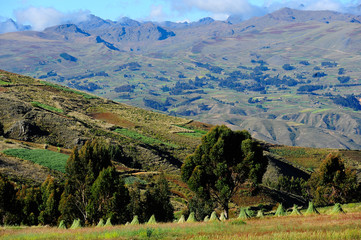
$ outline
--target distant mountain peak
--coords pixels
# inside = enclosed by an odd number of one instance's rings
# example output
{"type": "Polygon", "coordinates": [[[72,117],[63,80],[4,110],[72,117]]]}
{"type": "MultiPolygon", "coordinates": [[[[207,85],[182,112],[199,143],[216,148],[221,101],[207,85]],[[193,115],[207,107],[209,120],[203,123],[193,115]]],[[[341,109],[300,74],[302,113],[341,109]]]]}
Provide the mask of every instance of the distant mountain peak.
{"type": "Polygon", "coordinates": [[[68,40],[78,38],[87,37],[91,35],[78,27],[74,24],[63,24],[58,26],[50,27],[45,29],[44,32],[50,33],[54,33],[58,34],[63,35],[66,40],[68,40]]]}
{"type": "Polygon", "coordinates": [[[236,15],[231,15],[227,18],[227,22],[233,24],[237,24],[242,22],[243,20],[243,16],[240,14],[234,14],[236,15]]]}
{"type": "Polygon", "coordinates": [[[133,27],[142,25],[137,21],[132,19],[131,19],[127,17],[124,17],[120,19],[117,23],[118,23],[123,26],[129,26],[133,27]]]}
{"type": "Polygon", "coordinates": [[[209,17],[207,17],[200,19],[198,22],[198,23],[207,24],[213,23],[215,20],[213,18],[209,17]]]}
{"type": "Polygon", "coordinates": [[[347,13],[342,13],[334,11],[326,10],[316,10],[314,11],[293,9],[285,7],[274,12],[270,13],[260,19],[265,18],[265,21],[270,18],[278,21],[299,22],[315,21],[327,23],[327,24],[333,21],[341,21],[352,22],[356,23],[361,20],[361,17],[347,13]]]}
{"type": "Polygon", "coordinates": [[[84,31],[94,30],[92,29],[102,28],[106,26],[110,26],[113,22],[109,20],[105,20],[92,14],[91,14],[86,21],[81,22],[78,24],[77,24],[80,28],[86,30],[84,31]]]}

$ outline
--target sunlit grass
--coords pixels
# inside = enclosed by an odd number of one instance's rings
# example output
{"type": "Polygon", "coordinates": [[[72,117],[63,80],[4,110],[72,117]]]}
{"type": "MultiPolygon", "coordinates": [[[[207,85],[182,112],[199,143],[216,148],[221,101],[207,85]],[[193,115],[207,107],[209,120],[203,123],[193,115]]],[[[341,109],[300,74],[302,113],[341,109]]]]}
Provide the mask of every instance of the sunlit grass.
{"type": "Polygon", "coordinates": [[[165,142],[151,137],[146,136],[137,132],[128,129],[122,128],[118,128],[113,131],[120,134],[142,142],[146,144],[161,144],[175,148],[179,147],[175,144],[165,142]]]}
{"type": "Polygon", "coordinates": [[[313,114],[327,111],[332,110],[331,108],[326,108],[324,109],[316,110],[312,112],[313,114]]]}
{"type": "Polygon", "coordinates": [[[263,219],[251,219],[244,222],[234,219],[229,220],[225,222],[212,222],[184,223],[180,224],[176,223],[155,224],[149,225],[144,224],[138,225],[122,225],[110,227],[97,228],[93,227],[70,230],[62,230],[57,228],[43,227],[14,228],[10,227],[2,227],[0,233],[1,239],[253,239],[257,240],[264,239],[320,239],[324,240],[341,239],[361,239],[361,212],[355,212],[335,216],[323,214],[314,216],[278,217],[267,217],[263,219]]]}
{"type": "Polygon", "coordinates": [[[0,85],[9,85],[10,83],[11,82],[7,82],[0,80],[0,85]]]}
{"type": "Polygon", "coordinates": [[[54,107],[44,104],[37,102],[31,102],[31,103],[34,107],[38,107],[51,111],[61,113],[63,113],[63,110],[58,108],[54,107]]]}
{"type": "Polygon", "coordinates": [[[310,148],[302,147],[281,146],[279,147],[272,147],[270,148],[270,152],[278,155],[285,158],[289,161],[306,168],[317,168],[323,159],[331,152],[335,151],[337,150],[327,149],[310,148]]]}

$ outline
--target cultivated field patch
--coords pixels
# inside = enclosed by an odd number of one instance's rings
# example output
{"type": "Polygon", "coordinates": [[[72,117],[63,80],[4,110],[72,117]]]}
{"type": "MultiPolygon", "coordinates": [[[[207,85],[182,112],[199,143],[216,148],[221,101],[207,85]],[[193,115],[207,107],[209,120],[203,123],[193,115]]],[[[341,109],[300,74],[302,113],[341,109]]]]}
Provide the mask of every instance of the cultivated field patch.
{"type": "Polygon", "coordinates": [[[35,163],[41,165],[50,169],[59,171],[65,173],[65,170],[66,162],[69,157],[68,155],[51,151],[42,149],[8,149],[3,151],[4,154],[22,159],[34,162],[35,163]]]}

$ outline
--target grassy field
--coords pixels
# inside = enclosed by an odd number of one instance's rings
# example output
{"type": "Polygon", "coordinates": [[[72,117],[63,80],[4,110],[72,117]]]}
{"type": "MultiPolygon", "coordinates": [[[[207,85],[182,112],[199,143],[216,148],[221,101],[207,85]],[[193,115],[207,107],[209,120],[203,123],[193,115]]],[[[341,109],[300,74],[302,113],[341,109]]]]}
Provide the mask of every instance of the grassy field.
{"type": "Polygon", "coordinates": [[[324,240],[333,239],[361,239],[361,220],[360,204],[354,205],[345,205],[346,214],[334,215],[325,214],[306,216],[266,217],[262,219],[252,219],[244,221],[233,219],[223,222],[212,222],[186,223],[180,224],[176,223],[156,224],[150,225],[146,224],[129,226],[122,225],[118,226],[97,228],[95,227],[66,230],[48,227],[4,227],[0,228],[0,235],[1,239],[200,239],[269,239],[320,239],[324,240]]]}
{"type": "Polygon", "coordinates": [[[113,131],[120,134],[131,138],[135,140],[138,140],[146,144],[161,144],[175,148],[179,147],[178,146],[174,144],[165,142],[162,141],[151,137],[146,136],[134,131],[127,129],[123,128],[121,129],[119,128],[113,131]]]}
{"type": "Polygon", "coordinates": [[[47,150],[41,149],[8,149],[3,151],[4,154],[22,159],[31,161],[42,166],[65,173],[65,168],[66,162],[69,157],[68,155],[47,150]]]}
{"type": "Polygon", "coordinates": [[[270,152],[278,155],[285,158],[290,161],[296,164],[306,168],[314,169],[318,167],[321,162],[329,153],[333,152],[337,152],[337,150],[328,149],[310,148],[300,147],[282,146],[278,146],[276,147],[272,147],[270,148],[270,152]]]}
{"type": "Polygon", "coordinates": [[[194,131],[192,132],[181,132],[177,133],[177,134],[185,136],[195,137],[196,138],[200,138],[207,133],[207,131],[198,129],[192,129],[188,127],[177,125],[179,127],[183,128],[187,130],[194,131]]]}
{"type": "Polygon", "coordinates": [[[58,108],[54,107],[44,104],[37,102],[32,102],[32,104],[34,107],[38,107],[51,111],[61,113],[63,113],[63,110],[58,108]]]}

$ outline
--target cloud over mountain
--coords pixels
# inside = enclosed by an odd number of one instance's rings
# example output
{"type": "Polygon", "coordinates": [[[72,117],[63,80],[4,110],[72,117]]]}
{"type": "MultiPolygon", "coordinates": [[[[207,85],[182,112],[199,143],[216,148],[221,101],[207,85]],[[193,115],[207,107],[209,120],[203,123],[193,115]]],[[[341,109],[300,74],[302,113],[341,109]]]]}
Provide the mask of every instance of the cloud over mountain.
{"type": "Polygon", "coordinates": [[[26,9],[20,9],[15,11],[16,21],[21,24],[27,24],[31,25],[33,30],[41,31],[48,27],[58,25],[64,23],[70,22],[75,23],[86,20],[91,12],[85,11],[80,10],[75,12],[68,13],[64,13],[57,10],[53,8],[46,8],[40,7],[38,8],[34,7],[30,7],[26,9]]]}
{"type": "Polygon", "coordinates": [[[172,1],[172,6],[176,11],[183,12],[193,10],[199,10],[207,12],[212,14],[215,16],[230,15],[234,14],[241,15],[246,19],[251,17],[265,14],[266,12],[264,8],[252,4],[247,0],[225,0],[221,1],[213,0],[183,0],[181,1],[175,0],[172,1]]]}
{"type": "Polygon", "coordinates": [[[262,6],[254,4],[249,0],[225,0],[221,1],[215,0],[172,0],[172,6],[175,11],[184,12],[194,10],[200,10],[212,14],[213,16],[232,15],[236,15],[242,17],[243,20],[256,16],[260,16],[277,10],[281,8],[287,7],[300,10],[328,10],[342,12],[347,12],[355,14],[360,14],[361,12],[359,8],[357,8],[357,3],[353,1],[350,4],[343,1],[337,0],[297,0],[284,1],[280,0],[274,0],[264,1],[262,6]]]}
{"type": "MultiPolygon", "coordinates": [[[[134,17],[138,20],[149,21],[178,21],[182,19],[191,19],[191,21],[196,21],[201,18],[206,17],[211,17],[217,20],[224,20],[231,15],[236,22],[247,20],[252,17],[264,15],[285,7],[301,10],[330,10],[344,13],[361,14],[361,0],[265,0],[267,1],[254,0],[158,0],[150,4],[144,0],[138,0],[131,3],[127,2],[122,2],[122,8],[126,7],[128,12],[122,13],[125,17],[134,18],[133,13],[138,11],[140,6],[144,7],[143,16],[134,17]]],[[[52,7],[37,7],[31,6],[14,10],[13,14],[15,23],[0,18],[0,33],[12,31],[24,30],[15,26],[27,25],[31,25],[32,30],[40,31],[48,27],[66,23],[71,23],[75,24],[79,22],[84,21],[89,17],[90,10],[78,10],[70,8],[69,12],[64,12],[52,7]]],[[[93,11],[97,11],[95,9],[88,6],[93,11]]]]}

